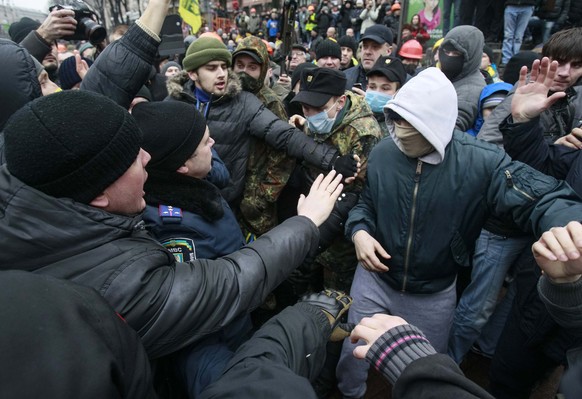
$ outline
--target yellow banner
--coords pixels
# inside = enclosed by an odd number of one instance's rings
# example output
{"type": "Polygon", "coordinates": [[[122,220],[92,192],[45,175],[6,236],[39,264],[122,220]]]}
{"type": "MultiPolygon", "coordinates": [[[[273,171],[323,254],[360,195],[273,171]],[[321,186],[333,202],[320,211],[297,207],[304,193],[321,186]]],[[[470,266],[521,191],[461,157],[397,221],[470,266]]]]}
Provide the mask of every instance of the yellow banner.
{"type": "Polygon", "coordinates": [[[196,34],[200,28],[202,24],[202,19],[200,13],[199,3],[198,0],[180,0],[179,7],[179,13],[181,17],[187,24],[191,26],[193,34],[196,34]]]}

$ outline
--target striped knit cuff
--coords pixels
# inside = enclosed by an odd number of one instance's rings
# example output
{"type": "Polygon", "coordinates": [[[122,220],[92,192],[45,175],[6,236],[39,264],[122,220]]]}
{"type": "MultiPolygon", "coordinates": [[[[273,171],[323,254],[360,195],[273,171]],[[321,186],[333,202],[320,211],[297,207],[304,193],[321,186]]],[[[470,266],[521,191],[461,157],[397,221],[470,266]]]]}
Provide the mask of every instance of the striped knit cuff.
{"type": "Polygon", "coordinates": [[[371,347],[366,356],[367,360],[393,384],[394,384],[406,367],[414,361],[420,358],[437,353],[424,334],[417,328],[411,325],[406,324],[392,328],[379,337],[371,347]]]}
{"type": "Polygon", "coordinates": [[[161,39],[158,34],[157,34],[150,29],[138,19],[138,20],[135,21],[135,24],[141,28],[142,30],[159,43],[161,42],[161,39]]]}

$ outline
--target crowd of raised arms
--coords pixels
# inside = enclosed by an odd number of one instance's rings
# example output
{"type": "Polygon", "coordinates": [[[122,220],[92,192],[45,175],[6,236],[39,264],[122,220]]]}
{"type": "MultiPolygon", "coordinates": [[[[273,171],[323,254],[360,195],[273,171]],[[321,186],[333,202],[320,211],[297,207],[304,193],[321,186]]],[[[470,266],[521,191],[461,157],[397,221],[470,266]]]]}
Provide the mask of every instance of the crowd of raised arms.
{"type": "Polygon", "coordinates": [[[564,366],[558,393],[568,399],[582,396],[582,2],[519,0],[325,1],[283,9],[243,6],[229,13],[217,4],[198,32],[192,32],[171,51],[163,28],[171,0],[150,0],[137,22],[113,28],[106,37],[79,39],[79,32],[92,25],[71,7],[54,7],[43,22],[24,17],[9,24],[10,39],[0,39],[0,349],[6,367],[0,374],[0,398],[365,398],[370,365],[388,381],[391,398],[529,398],[546,375],[564,366]],[[491,359],[486,384],[466,378],[460,368],[470,351],[491,359]]]}

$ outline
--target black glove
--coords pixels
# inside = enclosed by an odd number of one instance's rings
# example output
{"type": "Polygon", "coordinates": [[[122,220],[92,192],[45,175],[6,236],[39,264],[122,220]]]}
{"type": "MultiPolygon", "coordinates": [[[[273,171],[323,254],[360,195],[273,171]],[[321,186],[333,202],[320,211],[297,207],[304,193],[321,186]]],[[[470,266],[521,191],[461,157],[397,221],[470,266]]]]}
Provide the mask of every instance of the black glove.
{"type": "Polygon", "coordinates": [[[320,238],[318,249],[318,253],[322,252],[330,246],[333,240],[336,237],[343,234],[344,224],[347,219],[349,212],[357,203],[359,195],[355,193],[349,192],[347,193],[342,193],[334,205],[334,207],[329,217],[323,224],[319,226],[320,238]]]}
{"type": "Polygon", "coordinates": [[[351,330],[355,327],[353,324],[341,323],[342,316],[346,314],[353,301],[351,297],[340,291],[332,290],[328,289],[319,293],[313,293],[302,297],[299,302],[302,303],[308,304],[320,309],[326,316],[330,323],[332,332],[329,340],[335,342],[340,341],[350,335],[351,330]]]}
{"type": "Polygon", "coordinates": [[[345,154],[347,155],[338,156],[334,161],[332,165],[332,169],[343,176],[345,179],[354,176],[357,172],[357,164],[358,162],[354,159],[354,155],[350,154],[345,154]]]}

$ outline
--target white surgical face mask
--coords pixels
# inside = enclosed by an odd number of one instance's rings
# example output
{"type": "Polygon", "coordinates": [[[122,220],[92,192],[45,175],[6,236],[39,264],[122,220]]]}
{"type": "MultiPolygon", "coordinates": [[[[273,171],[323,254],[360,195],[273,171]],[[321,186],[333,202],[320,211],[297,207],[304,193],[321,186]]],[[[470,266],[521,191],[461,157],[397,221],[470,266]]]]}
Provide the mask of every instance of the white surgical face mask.
{"type": "Polygon", "coordinates": [[[373,113],[383,113],[383,109],[387,102],[391,100],[394,97],[391,95],[376,91],[369,90],[366,92],[365,99],[373,113]]]}

